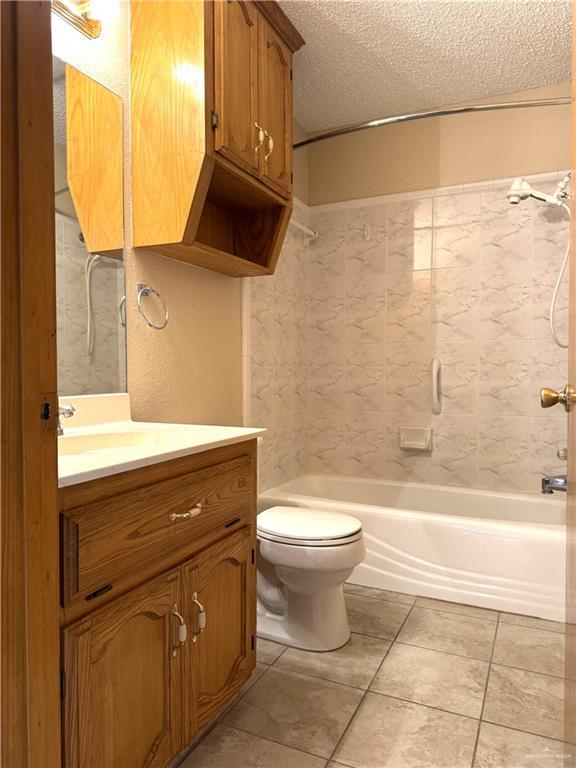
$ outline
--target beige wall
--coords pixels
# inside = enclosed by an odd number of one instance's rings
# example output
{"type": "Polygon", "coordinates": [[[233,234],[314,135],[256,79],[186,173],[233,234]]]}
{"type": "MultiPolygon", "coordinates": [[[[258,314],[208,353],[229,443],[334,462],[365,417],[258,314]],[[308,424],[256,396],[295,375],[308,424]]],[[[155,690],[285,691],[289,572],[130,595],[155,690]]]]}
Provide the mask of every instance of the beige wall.
{"type": "MultiPolygon", "coordinates": [[[[308,146],[308,201],[311,205],[474,182],[570,167],[570,109],[565,106],[482,113],[428,119],[374,129],[324,141],[308,146]]],[[[570,94],[569,84],[510,94],[486,101],[544,98],[570,94]]]]}
{"type": "MultiPolygon", "coordinates": [[[[303,148],[294,152],[293,161],[293,190],[296,197],[308,205],[309,199],[309,173],[308,152],[308,148],[303,148]]],[[[293,121],[293,142],[295,143],[306,138],[308,134],[297,121],[293,121]]]]}
{"type": "Polygon", "coordinates": [[[173,421],[198,423],[242,424],[241,281],[150,254],[135,253],[131,247],[131,224],[129,142],[129,3],[124,0],[109,0],[109,17],[103,25],[101,38],[89,42],[69,25],[53,15],[53,48],[55,55],[91,76],[121,96],[124,104],[125,139],[124,143],[126,274],[127,304],[128,390],[131,397],[133,417],[138,420],[173,421]],[[149,283],[165,296],[170,312],[170,322],[164,331],[155,331],[147,327],[137,312],[135,301],[137,286],[141,282],[149,283]]]}

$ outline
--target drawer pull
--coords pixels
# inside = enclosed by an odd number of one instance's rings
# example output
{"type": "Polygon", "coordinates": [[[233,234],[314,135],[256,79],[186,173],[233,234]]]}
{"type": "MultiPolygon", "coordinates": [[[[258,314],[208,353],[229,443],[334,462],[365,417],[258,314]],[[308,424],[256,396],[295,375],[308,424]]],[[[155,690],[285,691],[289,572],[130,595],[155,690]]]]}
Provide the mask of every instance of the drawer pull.
{"type": "Polygon", "coordinates": [[[202,504],[198,503],[195,507],[184,513],[171,513],[169,517],[170,521],[174,522],[176,521],[193,519],[201,513],[202,509],[202,504]]]}
{"type": "Polygon", "coordinates": [[[237,523],[241,522],[241,518],[235,518],[229,521],[230,522],[225,523],[224,527],[227,528],[233,527],[233,526],[239,524],[237,523]]]}
{"type": "Polygon", "coordinates": [[[187,639],[187,626],[183,617],[178,611],[177,604],[174,604],[172,611],[172,615],[177,618],[179,623],[178,630],[178,645],[173,647],[172,652],[172,656],[175,657],[180,649],[185,643],[187,639]]]}
{"type": "Polygon", "coordinates": [[[104,586],[85,596],[85,601],[90,601],[108,592],[113,589],[113,584],[108,584],[104,586]]]}
{"type": "Polygon", "coordinates": [[[196,644],[199,634],[206,629],[206,614],[204,606],[198,601],[198,597],[197,592],[194,592],[192,596],[192,602],[197,606],[198,610],[198,631],[193,635],[192,642],[196,644]]]}

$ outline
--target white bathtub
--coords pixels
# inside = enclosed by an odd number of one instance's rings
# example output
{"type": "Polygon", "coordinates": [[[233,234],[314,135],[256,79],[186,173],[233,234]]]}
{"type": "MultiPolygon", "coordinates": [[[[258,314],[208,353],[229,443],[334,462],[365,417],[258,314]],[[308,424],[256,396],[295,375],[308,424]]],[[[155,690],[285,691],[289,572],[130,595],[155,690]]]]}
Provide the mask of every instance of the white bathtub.
{"type": "Polygon", "coordinates": [[[560,621],[564,621],[565,581],[565,501],[564,497],[506,493],[420,484],[403,483],[335,476],[304,475],[260,494],[259,510],[278,505],[290,505],[345,512],[359,518],[363,525],[367,550],[365,562],[356,569],[351,580],[364,585],[560,621]]]}

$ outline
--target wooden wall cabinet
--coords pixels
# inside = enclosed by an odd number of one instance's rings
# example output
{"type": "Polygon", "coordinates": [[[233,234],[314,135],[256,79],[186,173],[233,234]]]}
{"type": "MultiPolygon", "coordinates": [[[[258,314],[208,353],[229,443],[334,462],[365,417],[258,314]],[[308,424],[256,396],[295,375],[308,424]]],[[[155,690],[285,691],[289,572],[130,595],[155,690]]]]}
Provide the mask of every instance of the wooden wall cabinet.
{"type": "MultiPolygon", "coordinates": [[[[150,558],[150,542],[142,549],[146,558],[136,563],[130,553],[124,574],[116,564],[113,589],[90,595],[83,605],[75,599],[62,609],[62,678],[65,768],[165,768],[185,748],[247,680],[255,664],[256,613],[255,608],[255,445],[249,443],[220,449],[131,472],[63,490],[63,518],[76,518],[77,512],[66,508],[81,501],[84,515],[88,509],[94,521],[93,529],[76,541],[79,573],[95,542],[98,551],[101,537],[93,532],[98,528],[112,538],[120,535],[108,502],[121,487],[126,498],[142,490],[141,501],[151,495],[158,514],[152,517],[143,504],[139,531],[128,518],[125,541],[140,543],[151,534],[159,543],[172,537],[158,520],[182,514],[179,499],[167,492],[164,503],[155,490],[165,491],[167,481],[188,495],[186,510],[202,499],[203,522],[199,529],[195,518],[172,520],[172,528],[181,531],[187,546],[173,549],[171,556],[163,545],[156,548],[156,558],[150,558]],[[106,497],[98,510],[98,486],[106,497]],[[223,467],[226,480],[214,483],[223,467]],[[195,535],[186,538],[187,525],[191,524],[195,535]],[[117,584],[124,591],[112,599],[117,584]],[[199,478],[196,487],[189,482],[192,477],[199,478]],[[231,481],[231,472],[236,472],[237,482],[231,481]]],[[[127,516],[127,504],[120,501],[116,517],[119,522],[127,516]]],[[[68,569],[66,544],[62,553],[63,573],[68,569]]],[[[112,578],[109,569],[103,580],[112,578]]]]}
{"type": "Polygon", "coordinates": [[[276,3],[257,0],[221,0],[201,2],[193,0],[132,0],[131,63],[133,245],[236,277],[273,273],[292,211],[292,55],[304,42],[276,3]]]}

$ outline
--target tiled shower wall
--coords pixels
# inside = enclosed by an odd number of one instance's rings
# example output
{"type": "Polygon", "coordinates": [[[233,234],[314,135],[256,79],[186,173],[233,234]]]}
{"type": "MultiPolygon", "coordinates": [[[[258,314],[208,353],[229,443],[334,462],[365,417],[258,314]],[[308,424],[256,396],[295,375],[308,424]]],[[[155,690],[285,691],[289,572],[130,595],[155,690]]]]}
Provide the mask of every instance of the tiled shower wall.
{"type": "Polygon", "coordinates": [[[89,357],[86,346],[87,308],[84,270],[87,254],[86,248],[79,238],[80,228],[76,220],[57,214],[56,219],[57,335],[58,361],[58,391],[60,395],[95,394],[126,391],[125,332],[120,323],[118,311],[120,301],[124,292],[124,263],[114,258],[101,257],[92,270],[91,289],[95,333],[93,355],[89,357]]]}
{"type": "MultiPolygon", "coordinates": [[[[292,228],[276,276],[246,280],[245,319],[245,409],[248,423],[265,425],[271,431],[264,442],[260,482],[267,488],[302,472],[322,472],[495,489],[538,492],[541,473],[563,469],[555,454],[566,442],[566,420],[562,411],[542,411],[537,398],[540,386],[562,387],[566,380],[567,353],[552,344],[547,319],[550,297],[569,237],[569,221],[564,211],[530,200],[513,207],[505,200],[510,181],[461,187],[297,210],[294,218],[306,217],[320,236],[311,242],[292,228]],[[433,451],[418,454],[400,449],[400,426],[430,426],[433,430],[433,451]],[[442,363],[442,414],[431,414],[431,361],[436,356],[442,363]]],[[[567,279],[558,302],[558,327],[561,338],[567,338],[567,279]]],[[[537,188],[553,190],[558,174],[530,178],[537,188]]]]}

